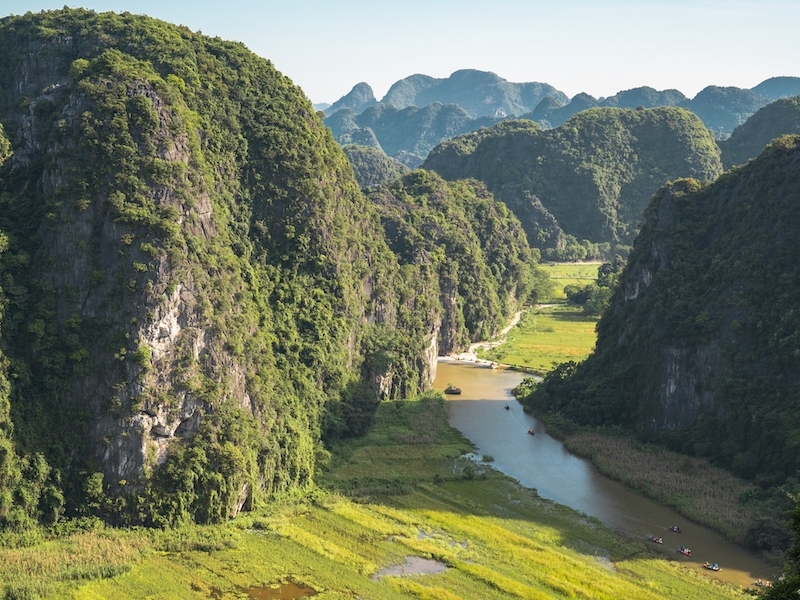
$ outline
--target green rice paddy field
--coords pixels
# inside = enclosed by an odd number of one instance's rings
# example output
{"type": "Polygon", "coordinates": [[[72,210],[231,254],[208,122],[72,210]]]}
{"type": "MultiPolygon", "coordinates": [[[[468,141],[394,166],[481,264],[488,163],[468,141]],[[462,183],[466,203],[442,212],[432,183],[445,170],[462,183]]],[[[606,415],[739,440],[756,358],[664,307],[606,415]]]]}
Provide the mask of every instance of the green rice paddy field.
{"type": "Polygon", "coordinates": [[[589,285],[596,277],[599,263],[557,263],[542,265],[555,284],[552,297],[545,303],[524,313],[518,325],[508,333],[503,344],[481,354],[482,358],[518,367],[523,367],[539,374],[544,374],[552,369],[554,365],[569,361],[579,362],[588,356],[594,347],[596,339],[595,327],[597,318],[583,316],[581,307],[567,305],[564,287],[571,284],[581,286],[589,285]]]}
{"type": "MultiPolygon", "coordinates": [[[[721,584],[700,573],[654,555],[644,544],[616,535],[596,520],[545,499],[492,469],[490,456],[479,462],[465,457],[473,445],[447,424],[444,398],[435,392],[414,400],[382,403],[370,434],[334,447],[331,462],[306,494],[277,501],[214,527],[189,525],[173,530],[111,529],[94,520],[72,524],[73,533],[42,530],[0,539],[0,597],[9,599],[58,598],[99,599],[170,598],[288,598],[286,585],[313,588],[321,599],[388,599],[643,598],[741,598],[747,593],[739,588],[721,584]],[[426,558],[438,573],[381,577],[382,569],[408,563],[426,558]]],[[[594,320],[585,319],[564,304],[528,314],[501,348],[507,360],[547,371],[554,362],[582,359],[594,344],[594,320]]],[[[589,281],[597,265],[552,265],[557,282],[589,281]]]]}
{"type": "Polygon", "coordinates": [[[584,263],[545,263],[540,266],[550,277],[554,284],[552,297],[543,299],[544,302],[553,302],[566,301],[566,296],[563,289],[568,285],[574,285],[582,287],[594,281],[597,277],[597,270],[601,263],[599,262],[588,262],[584,263]]]}
{"type": "Polygon", "coordinates": [[[655,556],[644,544],[616,535],[595,520],[547,500],[479,462],[463,457],[472,445],[447,424],[444,398],[433,392],[413,401],[387,402],[380,406],[375,427],[366,437],[335,447],[331,465],[307,496],[277,502],[222,525],[162,531],[95,529],[25,547],[0,549],[0,577],[6,598],[67,597],[86,599],[171,598],[278,598],[276,586],[290,583],[314,588],[322,599],[445,599],[587,598],[628,599],[693,598],[742,598],[743,590],[714,582],[703,574],[655,556]],[[382,568],[406,563],[410,556],[437,562],[439,573],[396,576],[378,576],[382,568]]]}

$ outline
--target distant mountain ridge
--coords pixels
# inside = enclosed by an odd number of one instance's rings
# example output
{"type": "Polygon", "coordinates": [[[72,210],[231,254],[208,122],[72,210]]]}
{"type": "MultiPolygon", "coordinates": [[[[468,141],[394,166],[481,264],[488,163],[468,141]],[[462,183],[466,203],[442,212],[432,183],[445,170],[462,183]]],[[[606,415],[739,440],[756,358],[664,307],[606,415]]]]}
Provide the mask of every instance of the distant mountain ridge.
{"type": "Polygon", "coordinates": [[[766,145],[782,135],[800,134],[800,94],[793,97],[779,99],[763,107],[753,115],[743,124],[735,129],[729,139],[718,142],[722,152],[722,158],[725,169],[729,169],[734,166],[743,164],[759,155],[766,145]]]}
{"type": "MultiPolygon", "coordinates": [[[[621,91],[610,97],[598,99],[586,93],[578,93],[571,99],[551,85],[539,83],[512,83],[491,72],[464,69],[443,79],[417,74],[397,81],[379,103],[368,83],[359,83],[347,94],[325,110],[325,122],[340,145],[356,144],[379,149],[412,168],[420,166],[435,145],[452,137],[490,126],[504,119],[519,118],[535,121],[545,129],[557,127],[579,112],[592,108],[627,108],[683,107],[696,114],[718,140],[723,140],[760,109],[776,99],[800,94],[800,77],[773,77],[748,90],[734,87],[708,86],[691,99],[676,89],[659,90],[646,86],[621,91]]],[[[753,156],[763,147],[762,143],[753,156]]]]}
{"type": "Polygon", "coordinates": [[[354,143],[381,149],[389,156],[397,157],[401,152],[414,157],[409,166],[417,167],[422,162],[434,146],[446,139],[496,123],[499,119],[487,117],[472,119],[460,105],[435,102],[421,108],[410,106],[399,110],[393,105],[382,102],[371,106],[359,115],[351,108],[341,109],[325,119],[325,125],[329,127],[334,137],[341,146],[354,143]]]}
{"type": "Polygon", "coordinates": [[[446,104],[459,104],[472,118],[487,117],[495,117],[499,118],[517,116],[531,110],[546,97],[551,96],[566,102],[567,98],[563,93],[549,84],[533,82],[529,83],[512,83],[493,73],[469,69],[455,71],[449,78],[438,79],[424,75],[413,75],[395,83],[380,102],[387,104],[391,104],[401,109],[413,106],[420,108],[435,102],[446,104]]]}

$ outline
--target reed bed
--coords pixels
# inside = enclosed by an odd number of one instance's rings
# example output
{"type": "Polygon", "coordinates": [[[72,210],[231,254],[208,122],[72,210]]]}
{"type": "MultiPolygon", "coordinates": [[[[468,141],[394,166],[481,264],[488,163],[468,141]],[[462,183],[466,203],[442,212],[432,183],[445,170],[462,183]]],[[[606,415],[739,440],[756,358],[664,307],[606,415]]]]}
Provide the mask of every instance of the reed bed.
{"type": "Polygon", "coordinates": [[[77,582],[94,579],[112,577],[130,570],[132,565],[139,561],[148,544],[143,538],[109,530],[101,533],[93,532],[76,534],[64,539],[48,541],[31,547],[7,549],[0,549],[0,581],[5,597],[38,597],[49,594],[52,584],[60,582],[77,582]]]}
{"type": "Polygon", "coordinates": [[[747,533],[752,524],[752,514],[741,506],[738,499],[756,488],[725,471],[712,466],[705,460],[694,458],[651,445],[643,445],[628,438],[607,436],[596,433],[582,432],[568,436],[565,440],[566,447],[572,452],[591,459],[602,473],[641,493],[673,507],[693,521],[711,527],[740,544],[747,543],[747,533]]]}

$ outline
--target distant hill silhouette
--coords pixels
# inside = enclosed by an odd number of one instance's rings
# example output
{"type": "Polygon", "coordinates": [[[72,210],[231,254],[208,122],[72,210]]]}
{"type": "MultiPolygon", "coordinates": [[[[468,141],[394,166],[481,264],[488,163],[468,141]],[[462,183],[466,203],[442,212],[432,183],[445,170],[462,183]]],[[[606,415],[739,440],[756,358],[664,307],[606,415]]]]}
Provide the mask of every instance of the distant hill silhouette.
{"type": "Polygon", "coordinates": [[[759,155],[768,143],[784,134],[800,134],[800,95],[788,98],[782,98],[763,107],[735,130],[728,140],[718,142],[722,152],[723,165],[726,169],[743,164],[759,155]]]}
{"type": "Polygon", "coordinates": [[[331,115],[340,110],[346,108],[352,109],[356,113],[360,113],[371,106],[377,103],[372,89],[367,83],[362,82],[355,85],[349,93],[324,110],[326,116],[331,115]]]}
{"type": "Polygon", "coordinates": [[[521,115],[534,109],[544,97],[553,96],[566,102],[566,96],[551,85],[543,83],[512,83],[493,73],[469,69],[454,72],[449,78],[438,79],[424,75],[414,75],[396,82],[382,99],[380,103],[391,104],[400,109],[414,106],[422,107],[435,102],[446,104],[457,104],[463,108],[471,118],[486,117],[508,117],[521,115]]]}
{"type": "Polygon", "coordinates": [[[760,96],[773,100],[782,98],[800,95],[800,77],[774,77],[764,81],[750,90],[760,96]]]}

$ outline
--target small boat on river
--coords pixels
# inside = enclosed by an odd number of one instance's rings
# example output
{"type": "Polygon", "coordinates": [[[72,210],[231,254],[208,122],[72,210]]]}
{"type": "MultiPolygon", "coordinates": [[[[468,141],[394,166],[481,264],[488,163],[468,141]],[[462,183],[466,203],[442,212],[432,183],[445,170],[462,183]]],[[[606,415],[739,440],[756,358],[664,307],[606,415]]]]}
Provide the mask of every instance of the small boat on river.
{"type": "Polygon", "coordinates": [[[532,428],[528,430],[528,434],[533,435],[535,435],[535,433],[533,429],[532,428]]]}
{"type": "Polygon", "coordinates": [[[669,527],[669,530],[674,532],[677,533],[682,534],[683,532],[681,528],[675,525],[669,527]]]}
{"type": "Polygon", "coordinates": [[[444,394],[459,395],[462,393],[461,389],[451,384],[444,390],[444,394]]]}
{"type": "Polygon", "coordinates": [[[654,543],[663,544],[663,538],[652,535],[647,535],[648,539],[654,543]]]}
{"type": "Polygon", "coordinates": [[[716,563],[710,563],[707,561],[703,564],[704,568],[708,569],[712,571],[719,571],[720,569],[719,565],[716,563]]]}
{"type": "Polygon", "coordinates": [[[687,547],[681,545],[678,550],[680,553],[688,557],[691,557],[691,550],[687,547]]]}

